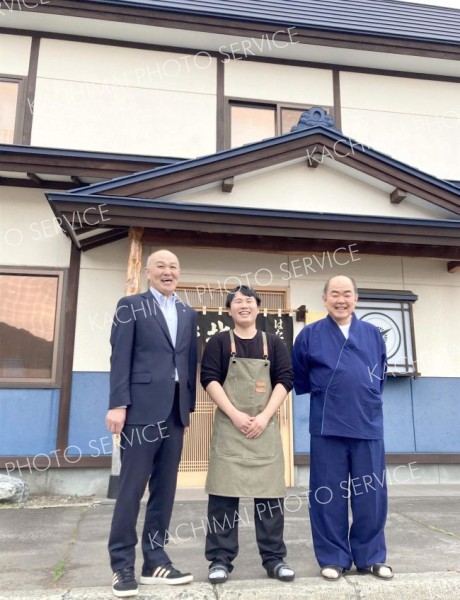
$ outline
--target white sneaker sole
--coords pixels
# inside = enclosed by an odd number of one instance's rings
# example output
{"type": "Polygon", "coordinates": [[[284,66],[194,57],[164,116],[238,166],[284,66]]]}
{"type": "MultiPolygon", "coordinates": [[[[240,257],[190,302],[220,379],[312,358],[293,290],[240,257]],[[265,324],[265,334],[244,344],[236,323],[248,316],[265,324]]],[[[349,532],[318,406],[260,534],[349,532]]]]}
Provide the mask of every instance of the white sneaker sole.
{"type": "Polygon", "coordinates": [[[112,591],[114,595],[114,596],[122,598],[126,597],[130,597],[137,596],[139,592],[139,590],[130,590],[122,591],[114,590],[112,587],[112,591]]]}
{"type": "Polygon", "coordinates": [[[188,575],[179,578],[171,579],[164,578],[158,577],[152,577],[140,576],[140,584],[147,585],[179,585],[189,583],[193,581],[193,575],[188,575]]]}

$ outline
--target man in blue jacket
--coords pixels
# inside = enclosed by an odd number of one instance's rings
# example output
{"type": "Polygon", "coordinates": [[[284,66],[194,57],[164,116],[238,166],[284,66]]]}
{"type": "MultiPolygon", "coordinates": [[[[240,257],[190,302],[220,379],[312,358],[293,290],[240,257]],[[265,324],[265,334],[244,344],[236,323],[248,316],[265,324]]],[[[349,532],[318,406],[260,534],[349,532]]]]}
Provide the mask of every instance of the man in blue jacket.
{"type": "Polygon", "coordinates": [[[386,374],[386,348],[381,333],[374,325],[359,320],[353,312],[358,298],[356,283],[351,277],[335,276],[327,281],[323,293],[323,300],[328,312],[327,317],[305,327],[296,338],[293,352],[294,386],[297,394],[310,394],[310,516],[315,554],[323,577],[329,580],[336,580],[355,563],[359,573],[371,573],[380,578],[389,579],[393,576],[392,570],[386,563],[386,547],[384,533],[387,511],[387,497],[383,432],[382,392],[386,374]],[[348,502],[350,498],[353,519],[350,529],[348,520],[348,502]]]}
{"type": "Polygon", "coordinates": [[[105,423],[112,433],[121,433],[121,467],[118,493],[114,511],[109,541],[109,551],[113,575],[112,591],[116,597],[137,596],[138,588],[134,572],[137,520],[141,500],[148,481],[150,494],[147,505],[142,540],[142,549],[144,560],[140,584],[162,583],[174,585],[192,582],[193,577],[174,568],[165,550],[176,487],[178,467],[182,451],[184,428],[188,426],[190,413],[195,407],[197,353],[196,314],[194,310],[181,302],[175,292],[180,274],[179,258],[167,250],[161,250],[149,255],[146,271],[151,288],[146,292],[122,298],[118,303],[112,327],[111,340],[110,404],[105,423]]]}

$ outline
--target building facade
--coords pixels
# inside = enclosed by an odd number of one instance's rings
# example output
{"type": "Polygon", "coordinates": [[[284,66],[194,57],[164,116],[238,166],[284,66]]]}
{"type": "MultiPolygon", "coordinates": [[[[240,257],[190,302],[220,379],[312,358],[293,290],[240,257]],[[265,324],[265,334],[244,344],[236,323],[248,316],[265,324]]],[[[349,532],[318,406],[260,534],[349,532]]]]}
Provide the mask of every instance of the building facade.
{"type": "MultiPolygon", "coordinates": [[[[361,291],[358,315],[375,323],[384,333],[389,355],[388,378],[384,399],[389,477],[396,483],[447,482],[460,480],[460,427],[456,418],[460,391],[460,61],[460,10],[384,0],[367,3],[341,0],[297,3],[249,2],[169,1],[38,0],[0,3],[0,281],[1,289],[0,468],[29,479],[35,490],[94,492],[107,485],[112,441],[103,426],[108,399],[109,335],[117,298],[147,286],[139,267],[153,249],[166,246],[178,254],[182,265],[181,295],[209,318],[212,330],[225,326],[222,309],[225,291],[240,282],[252,285],[262,293],[266,315],[275,327],[291,318],[294,337],[305,323],[322,316],[321,288],[330,274],[354,275],[361,291]]],[[[308,471],[308,398],[293,396],[280,417],[285,447],[288,484],[305,484],[308,471]]],[[[202,391],[181,470],[180,485],[202,485],[213,409],[210,401],[202,391]]]]}

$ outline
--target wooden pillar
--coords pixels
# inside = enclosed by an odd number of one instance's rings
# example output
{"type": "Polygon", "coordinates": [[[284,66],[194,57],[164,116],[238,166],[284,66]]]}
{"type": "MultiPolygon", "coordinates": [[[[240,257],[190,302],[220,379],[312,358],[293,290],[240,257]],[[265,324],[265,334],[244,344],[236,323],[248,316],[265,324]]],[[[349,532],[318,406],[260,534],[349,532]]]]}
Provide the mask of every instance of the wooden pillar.
{"type": "MultiPolygon", "coordinates": [[[[142,271],[142,239],[145,228],[139,227],[129,227],[129,252],[126,281],[125,286],[125,296],[137,294],[140,290],[142,271]]],[[[107,498],[115,500],[117,498],[119,483],[119,476],[121,464],[120,455],[120,434],[112,434],[112,441],[111,473],[108,487],[107,498]]]]}
{"type": "Polygon", "coordinates": [[[140,227],[129,227],[129,244],[130,242],[126,281],[125,288],[125,295],[132,295],[138,293],[140,289],[142,273],[142,239],[144,231],[144,228],[140,227]]]}

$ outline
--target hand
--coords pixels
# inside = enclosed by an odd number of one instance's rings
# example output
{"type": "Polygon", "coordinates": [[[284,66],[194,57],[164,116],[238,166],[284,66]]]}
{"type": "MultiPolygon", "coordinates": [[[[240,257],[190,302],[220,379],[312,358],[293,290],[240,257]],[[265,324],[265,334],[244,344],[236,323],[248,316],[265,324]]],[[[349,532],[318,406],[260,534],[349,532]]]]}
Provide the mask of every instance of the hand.
{"type": "Polygon", "coordinates": [[[236,409],[234,414],[232,414],[231,419],[234,426],[242,433],[246,435],[251,425],[253,417],[251,417],[246,413],[243,412],[236,409]]]}
{"type": "Polygon", "coordinates": [[[107,413],[105,421],[107,429],[112,433],[116,434],[120,434],[123,428],[126,418],[126,408],[113,408],[115,409],[110,409],[107,413]]]}
{"type": "Polygon", "coordinates": [[[246,437],[249,439],[255,439],[259,437],[263,432],[266,428],[269,422],[269,420],[262,412],[252,419],[252,423],[246,433],[246,437]]]}
{"type": "Polygon", "coordinates": [[[184,435],[186,435],[189,431],[189,426],[185,426],[184,429],[184,435]]]}

